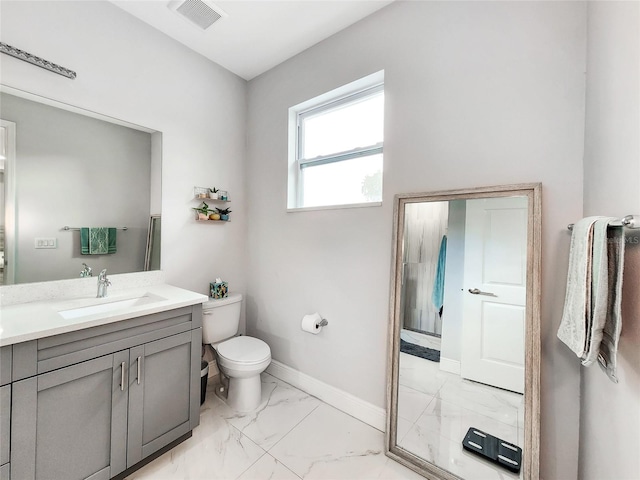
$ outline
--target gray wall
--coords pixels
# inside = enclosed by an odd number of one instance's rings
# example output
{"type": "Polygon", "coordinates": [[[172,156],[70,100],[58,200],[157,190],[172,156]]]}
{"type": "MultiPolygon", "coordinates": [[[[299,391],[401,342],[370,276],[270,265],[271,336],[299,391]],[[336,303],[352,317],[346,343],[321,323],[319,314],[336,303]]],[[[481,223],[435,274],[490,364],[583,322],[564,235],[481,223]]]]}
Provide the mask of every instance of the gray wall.
{"type": "Polygon", "coordinates": [[[84,261],[97,272],[106,267],[109,273],[123,273],[143,270],[150,205],[151,135],[146,133],[2,93],[0,99],[0,114],[2,118],[16,123],[16,200],[17,204],[16,283],[53,280],[78,277],[84,261]],[[128,231],[117,231],[117,253],[109,255],[80,255],[79,231],[62,231],[64,225],[75,227],[115,227],[128,226],[128,231]],[[34,249],[35,237],[57,238],[57,249],[34,249]]]}
{"type": "MultiPolygon", "coordinates": [[[[589,2],[585,154],[584,215],[621,216],[640,213],[640,2],[589,2]]],[[[618,384],[613,384],[596,365],[582,370],[579,479],[585,480],[617,479],[618,480],[640,479],[640,231],[634,230],[626,233],[626,252],[623,294],[623,325],[618,354],[618,384]]]]}
{"type": "Polygon", "coordinates": [[[549,480],[577,477],[580,370],[575,358],[555,338],[563,306],[569,242],[566,225],[582,215],[582,171],[586,51],[586,4],[579,2],[396,2],[249,82],[249,134],[247,171],[249,254],[248,332],[269,342],[275,359],[378,406],[384,407],[393,194],[536,181],[543,182],[542,415],[542,476],[549,480]],[[287,213],[287,108],[381,69],[385,71],[385,154],[383,207],[287,213]],[[299,329],[302,316],[317,310],[331,322],[319,335],[307,335],[299,329]]]}

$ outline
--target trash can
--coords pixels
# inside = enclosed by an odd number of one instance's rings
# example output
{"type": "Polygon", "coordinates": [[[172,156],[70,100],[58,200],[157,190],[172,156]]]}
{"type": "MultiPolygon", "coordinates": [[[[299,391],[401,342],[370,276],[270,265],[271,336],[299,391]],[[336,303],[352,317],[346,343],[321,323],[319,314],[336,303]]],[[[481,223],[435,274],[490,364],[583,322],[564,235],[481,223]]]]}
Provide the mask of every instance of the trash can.
{"type": "Polygon", "coordinates": [[[203,360],[201,363],[201,387],[200,404],[202,405],[205,401],[208,376],[209,368],[208,362],[203,360]]]}

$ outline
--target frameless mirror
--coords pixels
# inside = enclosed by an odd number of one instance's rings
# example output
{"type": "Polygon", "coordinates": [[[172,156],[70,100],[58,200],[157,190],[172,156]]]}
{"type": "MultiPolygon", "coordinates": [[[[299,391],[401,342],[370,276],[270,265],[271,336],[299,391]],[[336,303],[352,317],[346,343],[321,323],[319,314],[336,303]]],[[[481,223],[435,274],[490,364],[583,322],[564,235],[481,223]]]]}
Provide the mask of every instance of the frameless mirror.
{"type": "Polygon", "coordinates": [[[538,479],[539,340],[540,184],[527,184],[416,194],[402,194],[395,197],[387,415],[387,455],[430,478],[538,479]]]}
{"type": "Polygon", "coordinates": [[[0,199],[4,213],[0,227],[0,249],[2,257],[2,284],[37,282],[79,277],[85,262],[95,274],[106,267],[110,274],[127,273],[160,268],[160,201],[161,136],[159,132],[67,105],[4,86],[0,95],[1,138],[2,161],[0,199]]]}

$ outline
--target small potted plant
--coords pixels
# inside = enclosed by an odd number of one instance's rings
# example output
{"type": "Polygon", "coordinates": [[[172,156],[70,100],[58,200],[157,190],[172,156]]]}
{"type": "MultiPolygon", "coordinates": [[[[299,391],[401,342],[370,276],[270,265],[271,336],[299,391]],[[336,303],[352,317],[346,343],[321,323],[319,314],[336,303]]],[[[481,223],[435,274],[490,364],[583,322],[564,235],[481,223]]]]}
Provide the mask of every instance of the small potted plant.
{"type": "Polygon", "coordinates": [[[225,221],[229,221],[229,213],[231,213],[231,210],[228,208],[223,209],[217,208],[216,209],[216,210],[220,216],[220,220],[225,221]]]}
{"type": "Polygon", "coordinates": [[[215,187],[211,188],[209,188],[209,198],[214,199],[218,199],[218,192],[219,190],[215,187]]]}
{"type": "Polygon", "coordinates": [[[206,220],[208,219],[208,215],[211,210],[210,210],[208,205],[204,201],[203,204],[199,207],[192,207],[192,209],[196,211],[198,220],[206,220]]]}

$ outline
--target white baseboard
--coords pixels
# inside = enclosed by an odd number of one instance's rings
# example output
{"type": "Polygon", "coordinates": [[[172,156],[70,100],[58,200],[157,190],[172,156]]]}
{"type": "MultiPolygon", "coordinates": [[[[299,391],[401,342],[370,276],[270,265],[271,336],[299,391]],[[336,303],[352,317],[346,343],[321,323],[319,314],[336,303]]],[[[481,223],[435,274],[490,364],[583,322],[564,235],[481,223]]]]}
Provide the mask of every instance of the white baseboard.
{"type": "Polygon", "coordinates": [[[386,427],[386,411],[349,393],[327,384],[277,361],[273,360],[265,372],[307,393],[379,430],[384,432],[386,427]]]}
{"type": "Polygon", "coordinates": [[[456,360],[449,359],[441,356],[440,361],[440,370],[452,373],[460,376],[461,367],[460,366],[460,362],[456,360]]]}

